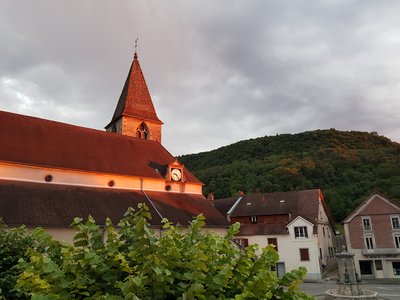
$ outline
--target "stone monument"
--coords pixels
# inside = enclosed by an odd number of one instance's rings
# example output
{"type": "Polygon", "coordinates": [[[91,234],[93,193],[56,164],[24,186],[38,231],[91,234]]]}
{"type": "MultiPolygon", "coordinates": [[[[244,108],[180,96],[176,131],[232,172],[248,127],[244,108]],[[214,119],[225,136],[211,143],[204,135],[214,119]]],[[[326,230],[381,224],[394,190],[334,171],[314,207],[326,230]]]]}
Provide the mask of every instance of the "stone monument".
{"type": "Polygon", "coordinates": [[[362,289],[362,283],[355,270],[354,259],[354,254],[351,254],[345,250],[345,247],[343,247],[343,251],[339,253],[335,254],[337,261],[338,268],[338,272],[337,289],[332,289],[325,292],[325,298],[328,299],[342,300],[347,299],[377,299],[378,293],[373,291],[367,290],[362,289]]]}

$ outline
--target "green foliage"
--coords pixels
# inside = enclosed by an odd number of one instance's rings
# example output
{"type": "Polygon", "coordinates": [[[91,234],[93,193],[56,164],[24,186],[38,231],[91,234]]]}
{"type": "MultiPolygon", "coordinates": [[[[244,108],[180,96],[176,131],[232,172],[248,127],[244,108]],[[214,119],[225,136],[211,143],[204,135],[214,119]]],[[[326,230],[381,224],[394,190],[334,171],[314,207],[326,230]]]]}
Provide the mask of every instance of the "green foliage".
{"type": "Polygon", "coordinates": [[[258,138],[240,142],[212,151],[183,156],[179,158],[206,186],[205,193],[213,192],[217,198],[233,197],[240,189],[248,193],[255,192],[273,192],[299,190],[317,188],[321,189],[336,221],[341,221],[366,197],[373,192],[381,192],[393,200],[400,200],[400,169],[395,167],[400,165],[400,145],[376,134],[361,132],[348,132],[331,129],[311,131],[293,135],[289,134],[258,138]]]}
{"type": "Polygon", "coordinates": [[[13,290],[16,283],[17,279],[21,272],[17,264],[20,259],[28,259],[27,250],[30,249],[34,249],[38,253],[43,253],[56,260],[59,254],[60,247],[58,242],[52,240],[50,236],[41,229],[37,229],[31,232],[27,232],[26,228],[22,226],[18,228],[7,228],[3,222],[0,219],[0,299],[26,299],[25,296],[13,290]]]}
{"type": "Polygon", "coordinates": [[[84,224],[82,219],[75,219],[73,225],[77,231],[73,245],[63,245],[58,260],[45,253],[34,249],[29,249],[29,258],[21,259],[19,265],[22,271],[17,281],[16,290],[27,297],[35,299],[185,299],[312,299],[298,290],[298,285],[307,271],[303,268],[292,271],[280,279],[271,270],[278,260],[278,255],[272,247],[264,248],[261,255],[256,256],[257,246],[250,246],[244,251],[238,249],[231,239],[238,232],[239,224],[232,225],[224,237],[204,230],[204,217],[200,216],[194,219],[187,230],[173,225],[167,220],[163,220],[162,234],[157,234],[148,228],[150,215],[147,208],[142,204],[136,212],[130,209],[118,225],[118,231],[108,219],[105,228],[100,228],[91,217],[84,224]]]}

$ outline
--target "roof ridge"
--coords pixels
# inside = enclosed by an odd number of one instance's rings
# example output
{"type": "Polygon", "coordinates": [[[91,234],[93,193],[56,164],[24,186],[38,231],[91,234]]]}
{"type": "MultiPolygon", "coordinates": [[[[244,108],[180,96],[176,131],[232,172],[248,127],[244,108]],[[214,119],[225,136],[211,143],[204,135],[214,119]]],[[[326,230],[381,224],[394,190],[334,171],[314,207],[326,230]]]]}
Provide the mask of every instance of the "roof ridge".
{"type": "MultiPolygon", "coordinates": [[[[88,131],[97,133],[98,134],[106,135],[116,137],[114,138],[130,139],[135,141],[139,140],[142,142],[146,141],[147,142],[153,142],[161,145],[159,142],[151,140],[142,139],[138,139],[127,135],[123,135],[117,134],[94,128],[93,128],[82,126],[71,124],[65,122],[54,120],[45,119],[40,117],[28,115],[26,115],[19,113],[15,113],[2,110],[0,110],[0,114],[9,114],[7,115],[23,118],[35,120],[39,122],[47,123],[58,124],[65,127],[74,128],[84,131],[88,131]]],[[[173,158],[174,156],[167,151],[173,158]]]]}

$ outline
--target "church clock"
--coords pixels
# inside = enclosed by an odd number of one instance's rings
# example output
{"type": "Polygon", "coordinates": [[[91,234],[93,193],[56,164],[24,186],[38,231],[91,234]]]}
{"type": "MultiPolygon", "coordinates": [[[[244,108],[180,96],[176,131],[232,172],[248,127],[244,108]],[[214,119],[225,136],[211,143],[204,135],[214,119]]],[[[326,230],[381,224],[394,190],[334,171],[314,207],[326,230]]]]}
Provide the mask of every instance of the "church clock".
{"type": "Polygon", "coordinates": [[[171,170],[171,178],[173,181],[177,181],[181,180],[182,176],[181,170],[179,169],[174,168],[174,169],[171,170]]]}

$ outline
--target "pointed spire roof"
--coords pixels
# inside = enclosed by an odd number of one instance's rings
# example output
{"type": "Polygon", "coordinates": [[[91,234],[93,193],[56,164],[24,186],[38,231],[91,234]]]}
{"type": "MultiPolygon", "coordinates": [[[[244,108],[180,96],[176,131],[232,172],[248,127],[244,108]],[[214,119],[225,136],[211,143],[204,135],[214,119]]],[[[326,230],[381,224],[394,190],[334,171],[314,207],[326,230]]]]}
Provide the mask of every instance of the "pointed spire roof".
{"type": "Polygon", "coordinates": [[[106,127],[107,128],[114,122],[123,116],[135,117],[160,123],[162,122],[157,115],[143,74],[141,69],[136,51],[135,52],[133,61],[120,97],[115,111],[111,121],[106,127]]]}

